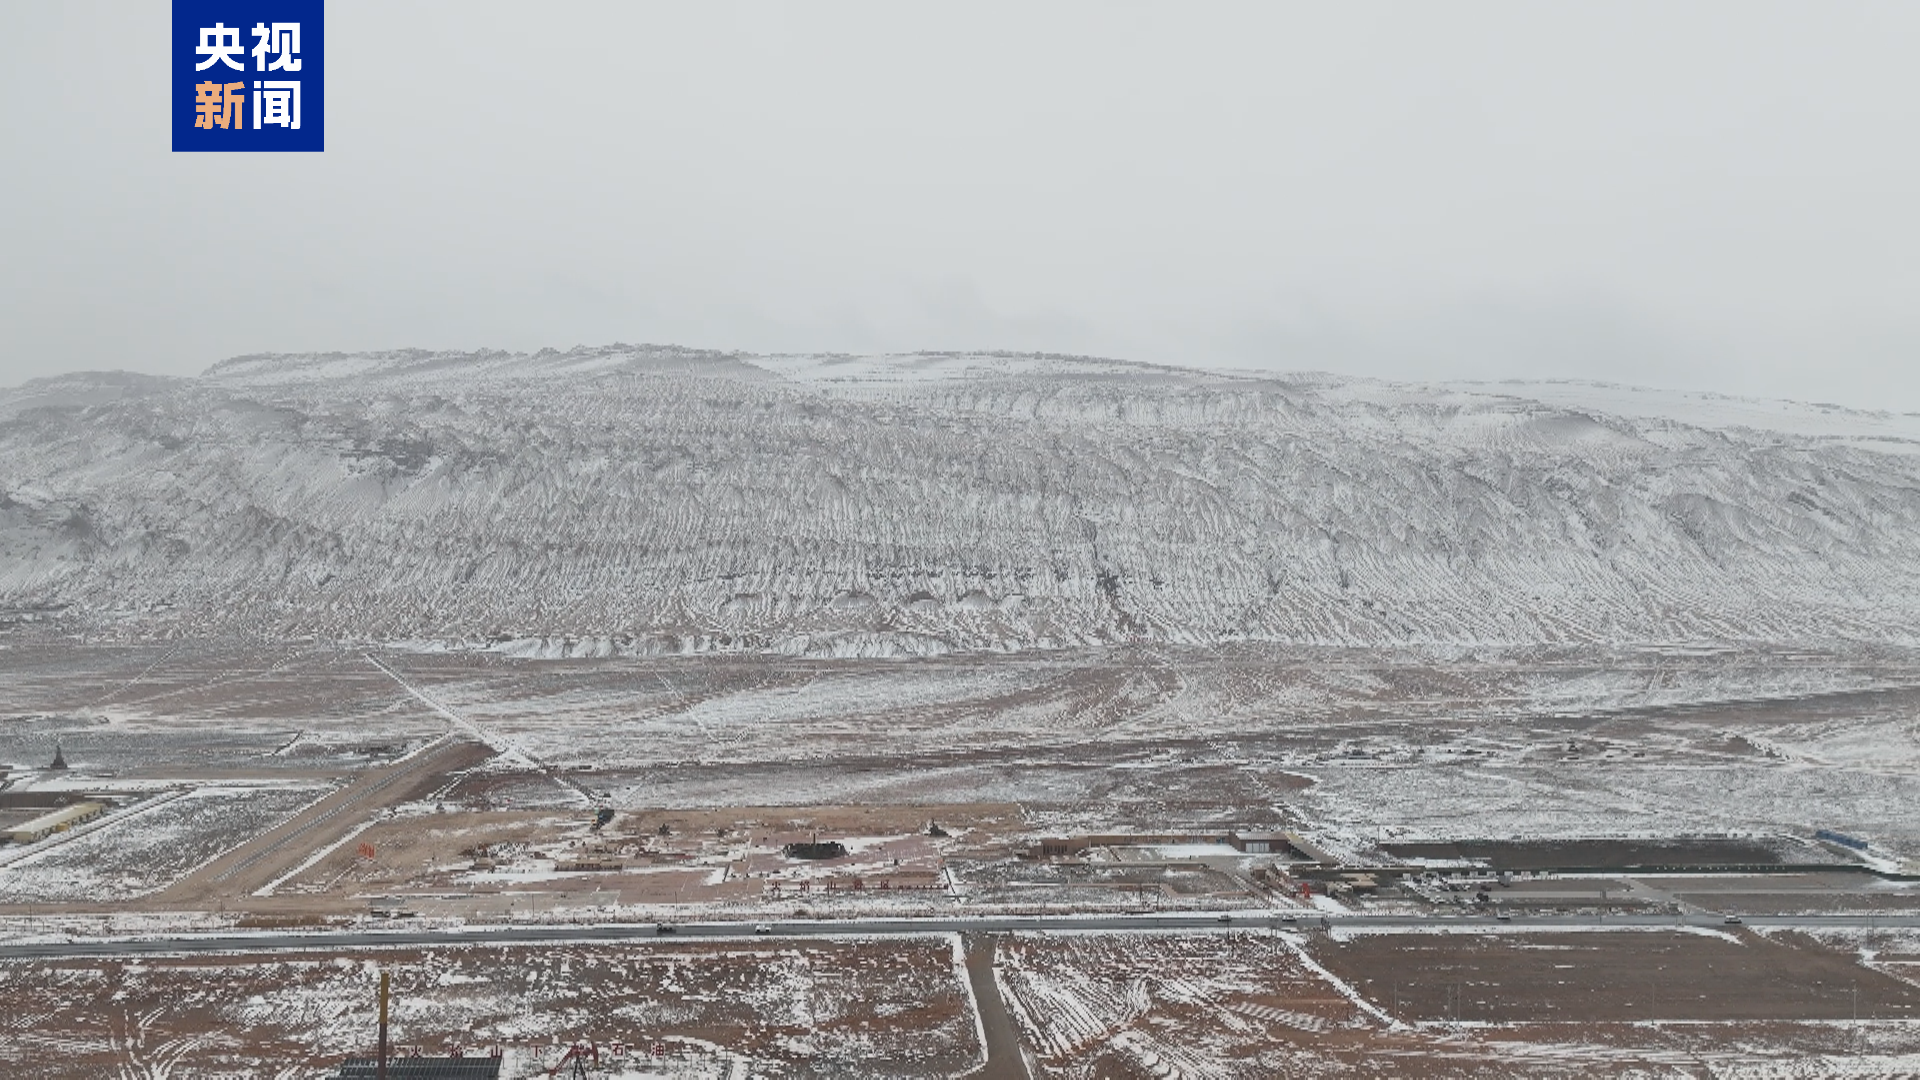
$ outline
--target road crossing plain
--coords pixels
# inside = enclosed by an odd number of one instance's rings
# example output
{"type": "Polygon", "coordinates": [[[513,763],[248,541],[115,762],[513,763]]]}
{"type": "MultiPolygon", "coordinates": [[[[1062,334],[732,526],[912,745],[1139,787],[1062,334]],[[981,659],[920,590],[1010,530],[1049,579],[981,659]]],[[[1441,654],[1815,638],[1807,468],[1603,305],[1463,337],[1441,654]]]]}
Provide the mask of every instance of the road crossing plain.
{"type": "MultiPolygon", "coordinates": [[[[355,1018],[272,1034],[281,1006],[248,1005],[268,972],[385,964],[503,987],[553,949],[579,971],[627,966],[631,1009],[577,1016],[536,1003],[543,1038],[639,1036],[681,1049],[688,1076],[742,1057],[767,1076],[953,1075],[970,1069],[977,1043],[850,1066],[862,1046],[907,1046],[944,1016],[886,996],[965,1001],[986,942],[1027,1076],[1606,1075],[1707,1064],[1745,1075],[1793,1075],[1789,1061],[1857,1058],[1882,1071],[1920,1070],[1907,987],[1920,971],[1920,905],[1904,859],[1920,849],[1911,718],[1920,712],[1920,666],[1898,651],[1772,654],[1488,650],[1443,661],[1420,651],[1130,647],[1043,654],[880,661],[723,656],[534,661],[478,652],[380,652],[313,644],[88,645],[19,635],[7,643],[9,698],[0,704],[0,749],[12,791],[99,791],[128,803],[170,796],[163,819],[207,857],[142,875],[139,814],[0,862],[0,997],[108,1068],[196,1076],[253,1072],[252,1054],[287,1054],[312,1076],[327,1057],[365,1050],[355,1018]],[[726,1029],[687,972],[797,955],[824,972],[858,954],[881,1004],[841,1026],[792,1019],[832,1012],[799,983],[762,985],[754,1019],[726,1029]],[[1232,848],[1230,836],[1289,832],[1345,864],[1232,848]],[[49,986],[125,988],[58,1007],[30,1004],[49,986]],[[846,854],[817,862],[788,857],[787,843],[840,841],[846,854]],[[1363,888],[1342,875],[1423,858],[1419,873],[1382,873],[1363,888]],[[1821,828],[1871,840],[1862,858],[1813,837],[1821,828]],[[1041,853],[1043,839],[1105,837],[1063,857],[1041,853]],[[1579,874],[1553,864],[1566,853],[1605,856],[1579,874]],[[272,813],[218,816],[254,797],[272,813]],[[1702,864],[1652,869],[1646,852],[1702,864]],[[202,998],[169,980],[210,979],[202,998]],[[45,771],[56,743],[72,768],[45,771]]],[[[428,1019],[443,991],[421,992],[418,1021],[437,1035],[510,1040],[494,1020],[428,1019]]],[[[7,1075],[36,1075],[25,1051],[7,1075]]]]}

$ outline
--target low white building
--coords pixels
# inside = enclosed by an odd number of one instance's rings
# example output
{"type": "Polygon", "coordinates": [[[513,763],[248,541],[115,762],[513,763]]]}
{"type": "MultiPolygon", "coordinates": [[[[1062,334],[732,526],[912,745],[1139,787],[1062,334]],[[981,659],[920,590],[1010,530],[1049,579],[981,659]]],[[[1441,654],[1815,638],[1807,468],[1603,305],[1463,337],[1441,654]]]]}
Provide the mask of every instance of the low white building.
{"type": "Polygon", "coordinates": [[[93,819],[103,814],[109,809],[108,804],[97,801],[84,801],[65,806],[29,820],[9,830],[8,835],[13,842],[23,844],[34,843],[55,832],[64,830],[93,819]]]}

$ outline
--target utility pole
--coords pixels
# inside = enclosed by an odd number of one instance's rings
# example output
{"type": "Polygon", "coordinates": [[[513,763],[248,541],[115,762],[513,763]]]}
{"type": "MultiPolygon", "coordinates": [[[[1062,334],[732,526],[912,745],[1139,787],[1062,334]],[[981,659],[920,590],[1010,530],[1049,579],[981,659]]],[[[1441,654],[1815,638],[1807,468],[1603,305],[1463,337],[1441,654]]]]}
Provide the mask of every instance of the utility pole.
{"type": "Polygon", "coordinates": [[[388,1080],[388,1060],[389,1052],[388,1029],[389,973],[383,969],[380,974],[379,991],[379,1016],[377,1062],[376,1070],[377,1080],[388,1080]]]}

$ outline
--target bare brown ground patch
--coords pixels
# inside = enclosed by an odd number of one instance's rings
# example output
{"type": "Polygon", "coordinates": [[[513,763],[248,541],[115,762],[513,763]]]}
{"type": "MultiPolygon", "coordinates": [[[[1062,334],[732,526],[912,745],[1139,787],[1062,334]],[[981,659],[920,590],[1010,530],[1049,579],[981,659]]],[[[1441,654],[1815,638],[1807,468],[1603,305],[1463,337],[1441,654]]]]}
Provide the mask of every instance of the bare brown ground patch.
{"type": "MultiPolygon", "coordinates": [[[[1912,1020],[1864,1016],[1858,1025],[1848,1019],[1850,986],[1868,984],[1884,1006],[1913,1003],[1912,989],[1853,964],[1852,957],[1801,940],[1716,942],[1724,950],[1750,950],[1750,958],[1733,959],[1709,936],[1681,944],[1673,934],[1532,935],[1492,944],[1437,935],[1394,935],[1359,943],[1307,942],[1304,947],[1333,977],[1315,972],[1283,938],[1237,932],[1199,935],[1016,935],[1000,949],[1002,991],[1037,1058],[1037,1076],[1064,1080],[1325,1077],[1514,1077],[1911,1075],[1920,1037],[1912,1020]],[[1661,959],[1696,961],[1694,983],[1723,973],[1760,982],[1755,1007],[1719,1018],[1639,1020],[1616,997],[1642,985],[1636,975],[1661,959]],[[1469,1010],[1484,987],[1466,976],[1515,977],[1509,988],[1570,1008],[1541,1010],[1547,1019],[1445,1019],[1456,992],[1440,993],[1447,976],[1466,982],[1469,1010]],[[1433,1000],[1403,997],[1401,1023],[1391,1024],[1346,997],[1348,987],[1360,989],[1369,1004],[1391,1011],[1396,973],[1433,980],[1433,1000]],[[1601,951],[1600,977],[1560,987],[1557,964],[1577,937],[1601,951]],[[1797,993],[1813,982],[1837,993],[1812,1010],[1797,993]],[[1423,943],[1431,948],[1445,968],[1421,961],[1423,943]],[[1598,994],[1598,1007],[1583,1011],[1576,1003],[1598,994]]],[[[1676,1016],[1702,1012],[1675,1007],[1676,1016]]]]}
{"type": "Polygon", "coordinates": [[[375,1035],[375,962],[393,972],[395,1042],[439,1054],[452,1042],[480,1051],[504,1043],[514,1075],[555,1056],[549,1047],[582,1038],[641,1047],[694,1039],[749,1057],[782,1075],[836,1077],[942,1076],[962,1071],[980,1057],[970,1001],[949,940],[921,939],[883,943],[758,941],[736,945],[556,945],[365,951],[347,955],[0,961],[0,1073],[22,1080],[79,1076],[327,1076],[346,1055],[370,1052],[375,1035]]]}
{"type": "Polygon", "coordinates": [[[1363,934],[1344,941],[1317,939],[1312,952],[1326,967],[1401,1020],[1413,1022],[1455,1021],[1502,1023],[1576,1022],[1842,1020],[1861,1018],[1908,1019],[1920,1015],[1920,989],[1860,965],[1854,957],[1795,935],[1762,936],[1742,932],[1732,937],[1659,931],[1547,934],[1363,934]]]}
{"type": "Polygon", "coordinates": [[[1036,1056],[1039,1076],[1075,1080],[1112,1077],[1279,1077],[1316,1075],[1337,1064],[1342,1055],[1381,1039],[1381,1028],[1277,938],[1261,935],[1018,935],[1001,939],[997,960],[1003,996],[1036,1056]]]}

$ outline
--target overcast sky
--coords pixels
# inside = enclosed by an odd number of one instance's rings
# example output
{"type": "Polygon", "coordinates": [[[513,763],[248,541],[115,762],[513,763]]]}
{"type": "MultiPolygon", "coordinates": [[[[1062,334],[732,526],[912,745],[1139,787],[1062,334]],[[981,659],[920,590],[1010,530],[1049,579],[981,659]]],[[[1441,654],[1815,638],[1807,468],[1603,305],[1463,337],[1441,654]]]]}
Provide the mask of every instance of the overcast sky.
{"type": "Polygon", "coordinates": [[[166,2],[0,5],[0,384],[90,367],[189,375],[230,354],[264,351],[566,346],[619,340],[770,351],[990,348],[1063,351],[1196,365],[1328,370],[1409,379],[1579,377],[1920,411],[1920,6],[1911,3],[1305,4],[849,4],[329,2],[325,154],[170,154],[166,2]]]}

